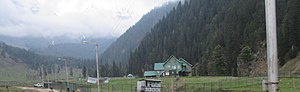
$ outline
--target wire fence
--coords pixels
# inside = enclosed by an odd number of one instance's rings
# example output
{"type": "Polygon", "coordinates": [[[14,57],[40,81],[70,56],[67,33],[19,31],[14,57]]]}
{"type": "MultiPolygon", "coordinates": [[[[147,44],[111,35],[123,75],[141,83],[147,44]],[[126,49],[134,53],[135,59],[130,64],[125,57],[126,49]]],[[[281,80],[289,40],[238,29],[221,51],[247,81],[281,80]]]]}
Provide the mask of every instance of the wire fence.
{"type": "MultiPolygon", "coordinates": [[[[226,89],[244,87],[251,86],[259,84],[261,84],[261,82],[262,78],[258,77],[248,78],[244,78],[240,79],[240,78],[231,77],[217,82],[197,83],[190,83],[178,82],[174,80],[174,82],[170,83],[162,83],[161,92],[214,92],[226,89]]],[[[127,83],[123,84],[101,84],[100,87],[100,92],[136,92],[137,85],[136,84],[136,83],[127,83]]],[[[69,87],[71,91],[71,92],[75,92],[76,89],[81,89],[82,92],[96,92],[97,88],[95,84],[83,84],[69,83],[69,87]]],[[[49,84],[49,86],[55,89],[66,89],[67,87],[67,83],[65,82],[57,82],[49,84]]],[[[27,91],[13,90],[1,90],[0,88],[0,92],[25,92],[27,91]]],[[[48,88],[48,84],[44,84],[44,88],[48,88]]]]}
{"type": "MultiPolygon", "coordinates": [[[[194,83],[183,82],[185,81],[178,82],[175,80],[172,82],[163,82],[161,85],[161,92],[222,92],[222,90],[225,90],[237,88],[245,88],[253,86],[257,86],[259,89],[263,89],[261,88],[262,82],[262,80],[266,79],[266,77],[229,77],[222,80],[215,82],[194,83]]],[[[280,79],[284,79],[288,82],[284,82],[284,83],[280,81],[280,88],[283,89],[287,89],[289,90],[285,92],[291,92],[294,90],[300,90],[300,86],[296,85],[300,83],[300,82],[297,81],[300,80],[300,78],[299,73],[289,72],[281,72],[283,71],[279,72],[280,78],[280,79]]],[[[100,87],[100,92],[136,92],[136,88],[137,88],[136,82],[126,82],[128,83],[116,84],[101,84],[100,87]]],[[[69,83],[69,87],[71,91],[72,92],[76,90],[77,89],[81,89],[82,92],[95,92],[97,91],[97,87],[95,84],[69,83]]],[[[67,87],[67,83],[65,82],[55,82],[50,84],[49,85],[49,86],[55,89],[64,89],[64,91],[67,87]]],[[[2,87],[2,89],[0,87],[0,92],[27,92],[25,91],[14,89],[3,89],[5,87],[2,87]]],[[[43,87],[48,88],[48,86],[46,83],[43,87]]]]}
{"type": "Polygon", "coordinates": [[[230,78],[228,79],[223,80],[216,82],[198,83],[186,83],[180,84],[182,83],[176,83],[176,82],[172,84],[164,84],[162,88],[162,92],[213,92],[220,91],[226,89],[235,88],[246,87],[261,84],[261,82],[262,78],[255,78],[239,79],[230,78]]]}
{"type": "Polygon", "coordinates": [[[51,87],[48,87],[48,84],[46,83],[44,84],[44,88],[49,88],[53,88],[59,90],[59,89],[66,90],[68,88],[69,88],[71,92],[75,92],[75,90],[80,89],[81,91],[82,92],[93,92],[91,91],[92,87],[92,86],[88,84],[71,83],[66,84],[68,83],[66,82],[52,82],[54,83],[49,83],[49,86],[51,87]]]}

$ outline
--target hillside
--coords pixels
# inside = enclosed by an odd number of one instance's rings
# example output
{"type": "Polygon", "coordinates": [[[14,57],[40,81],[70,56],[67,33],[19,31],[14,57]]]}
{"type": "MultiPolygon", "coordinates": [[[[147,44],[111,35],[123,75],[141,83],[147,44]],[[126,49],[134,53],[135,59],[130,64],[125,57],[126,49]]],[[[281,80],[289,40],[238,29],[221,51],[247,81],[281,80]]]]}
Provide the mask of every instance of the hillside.
{"type": "Polygon", "coordinates": [[[0,54],[0,81],[24,81],[29,79],[31,79],[29,78],[33,76],[28,76],[26,75],[33,74],[37,74],[37,71],[35,71],[29,68],[26,64],[14,61],[13,59],[9,58],[10,56],[6,54],[7,55],[2,54],[1,56],[0,54]]]}
{"type": "Polygon", "coordinates": [[[289,73],[300,73],[300,53],[298,53],[298,56],[297,54],[296,58],[290,60],[284,65],[283,65],[280,69],[281,72],[285,72],[286,74],[289,73]]]}
{"type": "MultiPolygon", "coordinates": [[[[188,0],[183,4],[179,4],[176,9],[171,11],[167,16],[160,21],[152,28],[151,33],[147,34],[137,49],[131,55],[129,61],[129,71],[130,73],[142,75],[142,70],[152,70],[152,67],[148,67],[154,64],[153,63],[165,60],[171,55],[175,55],[177,57],[181,57],[193,64],[195,69],[194,74],[205,75],[221,75],[246,76],[253,75],[258,65],[256,64],[266,64],[265,53],[266,46],[265,43],[265,9],[263,0],[232,0],[228,1],[212,0],[188,0]]],[[[277,0],[278,41],[279,59],[280,65],[284,65],[285,62],[295,57],[295,53],[298,52],[300,37],[300,26],[296,26],[300,24],[300,16],[298,16],[300,12],[300,0],[277,0]]]]}
{"type": "Polygon", "coordinates": [[[159,20],[163,18],[172,8],[178,4],[174,2],[171,3],[166,4],[168,5],[163,5],[162,7],[158,7],[152,10],[148,13],[143,16],[135,25],[131,27],[114,42],[110,45],[108,49],[102,54],[101,58],[103,61],[104,62],[112,64],[113,61],[119,64],[119,63],[126,64],[128,63],[128,59],[130,55],[130,53],[134,51],[135,47],[136,49],[140,43],[140,42],[144,37],[159,20]]]}
{"type": "MultiPolygon", "coordinates": [[[[43,67],[44,73],[45,75],[49,75],[53,76],[55,71],[59,75],[64,76],[64,69],[65,65],[63,61],[59,61],[57,57],[45,56],[36,54],[25,49],[11,46],[3,42],[0,42],[0,82],[3,81],[17,81],[36,80],[40,80],[41,71],[41,67],[43,67]]],[[[81,69],[83,65],[82,63],[84,63],[84,65],[88,65],[89,62],[83,62],[86,60],[80,60],[72,58],[64,57],[67,60],[68,64],[68,68],[73,70],[72,72],[74,72],[74,76],[78,77],[78,76],[82,74],[81,69]]],[[[60,78],[59,76],[57,77],[60,78]]]]}

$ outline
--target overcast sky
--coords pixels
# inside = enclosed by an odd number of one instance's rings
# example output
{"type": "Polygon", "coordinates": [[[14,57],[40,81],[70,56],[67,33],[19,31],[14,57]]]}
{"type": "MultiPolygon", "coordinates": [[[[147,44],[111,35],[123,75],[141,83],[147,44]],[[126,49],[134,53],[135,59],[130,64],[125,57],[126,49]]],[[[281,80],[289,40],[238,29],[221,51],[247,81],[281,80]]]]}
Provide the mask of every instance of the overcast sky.
{"type": "Polygon", "coordinates": [[[93,37],[117,37],[126,31],[129,27],[133,25],[145,14],[155,7],[160,6],[164,3],[168,1],[175,1],[173,0],[0,0],[0,35],[5,35],[17,37],[30,36],[40,37],[39,36],[45,37],[66,36],[76,38],[83,36],[83,35],[93,37]]]}

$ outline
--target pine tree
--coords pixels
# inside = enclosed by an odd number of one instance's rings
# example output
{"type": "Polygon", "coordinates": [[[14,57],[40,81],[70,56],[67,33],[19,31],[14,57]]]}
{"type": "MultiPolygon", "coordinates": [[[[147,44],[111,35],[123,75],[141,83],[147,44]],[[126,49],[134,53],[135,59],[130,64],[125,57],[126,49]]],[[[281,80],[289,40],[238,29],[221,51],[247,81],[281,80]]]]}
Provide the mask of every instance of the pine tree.
{"type": "Polygon", "coordinates": [[[85,79],[86,77],[86,72],[87,70],[85,66],[84,66],[82,70],[82,74],[85,79]]]}
{"type": "Polygon", "coordinates": [[[238,67],[237,68],[239,77],[240,76],[249,76],[250,74],[251,68],[250,68],[252,61],[254,58],[251,48],[249,46],[245,46],[240,52],[240,53],[237,59],[238,59],[237,62],[238,67]]]}
{"type": "Polygon", "coordinates": [[[213,53],[212,54],[212,61],[208,63],[211,65],[208,67],[215,67],[210,69],[215,69],[212,71],[216,72],[212,74],[219,75],[227,75],[229,73],[227,68],[228,64],[227,57],[225,55],[225,51],[221,45],[217,45],[214,49],[213,53]]]}
{"type": "Polygon", "coordinates": [[[70,76],[73,76],[73,68],[71,66],[70,71],[70,76]]]}

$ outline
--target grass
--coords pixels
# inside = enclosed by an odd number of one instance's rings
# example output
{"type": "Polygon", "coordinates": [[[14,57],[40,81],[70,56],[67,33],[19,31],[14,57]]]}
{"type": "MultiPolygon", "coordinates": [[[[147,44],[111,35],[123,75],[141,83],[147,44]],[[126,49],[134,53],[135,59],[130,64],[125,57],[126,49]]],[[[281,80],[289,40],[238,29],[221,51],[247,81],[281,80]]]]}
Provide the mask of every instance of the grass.
{"type": "MultiPolygon", "coordinates": [[[[296,92],[300,91],[300,79],[299,77],[297,78],[280,78],[280,80],[279,87],[281,92],[296,92]],[[296,89],[295,90],[297,91],[294,91],[294,86],[293,81],[294,79],[296,89]]],[[[229,90],[252,90],[258,92],[263,92],[262,89],[262,84],[259,84],[255,85],[244,87],[230,88],[229,90]]]]}
{"type": "Polygon", "coordinates": [[[26,81],[26,72],[24,72],[25,69],[27,70],[26,68],[18,66],[12,66],[14,67],[6,68],[0,68],[0,81],[26,81]]]}
{"type": "MultiPolygon", "coordinates": [[[[183,85],[177,89],[170,89],[176,87],[176,81],[172,86],[172,81],[176,80],[174,79],[176,78],[169,77],[167,78],[156,78],[162,80],[163,80],[162,85],[163,86],[162,91],[165,92],[169,92],[172,90],[176,90],[179,92],[213,92],[216,90],[220,89],[231,90],[235,92],[240,92],[244,90],[251,90],[257,92],[263,92],[262,90],[262,86],[261,81],[266,78],[258,77],[181,77],[180,79],[182,82],[187,84],[183,85]]],[[[110,81],[110,83],[105,85],[101,84],[101,88],[100,86],[101,91],[109,92],[132,92],[134,91],[136,86],[136,82],[143,78],[129,79],[125,79],[127,78],[119,79],[119,78],[114,80],[114,79],[110,81]]],[[[280,85],[280,91],[283,92],[292,92],[294,91],[293,86],[293,79],[291,78],[281,78],[280,85]]],[[[295,78],[296,92],[300,91],[300,78],[295,78]]],[[[92,92],[98,91],[97,90],[96,84],[91,84],[93,85],[92,92]]],[[[177,86],[178,87],[179,83],[177,86]]]]}
{"type": "MultiPolygon", "coordinates": [[[[254,84],[260,84],[259,82],[261,78],[257,78],[239,77],[181,77],[180,80],[175,82],[176,78],[172,77],[167,77],[165,78],[155,78],[161,80],[162,80],[162,91],[165,92],[169,92],[172,90],[176,90],[180,92],[206,92],[213,91],[218,89],[227,88],[227,89],[232,88],[245,87],[250,86],[254,84]]],[[[136,87],[136,82],[139,80],[144,79],[142,78],[129,79],[125,78],[114,78],[110,80],[109,84],[101,84],[100,89],[102,91],[109,92],[107,91],[116,92],[131,92],[135,91],[136,87]]],[[[97,91],[97,87],[96,84],[90,84],[88,85],[92,85],[92,92],[93,92],[97,91]]],[[[82,81],[80,82],[76,82],[80,84],[84,84],[82,81]]]]}
{"type": "Polygon", "coordinates": [[[14,87],[8,87],[8,90],[10,91],[7,91],[7,88],[5,87],[0,87],[0,92],[18,92],[22,92],[22,89],[21,89],[14,87]]]}
{"type": "MultiPolygon", "coordinates": [[[[157,78],[153,78],[156,79],[162,80],[162,92],[170,92],[171,90],[175,90],[178,92],[214,92],[214,91],[219,89],[232,90],[238,92],[242,91],[243,90],[251,90],[257,92],[262,92],[262,87],[261,81],[266,78],[260,77],[213,77],[211,76],[207,77],[203,77],[199,76],[201,77],[180,77],[180,81],[174,81],[177,79],[173,77],[157,78]]],[[[111,78],[110,83],[106,84],[101,83],[101,84],[100,88],[101,92],[134,92],[136,88],[136,85],[137,81],[142,79],[144,78],[138,78],[130,79],[122,77],[118,77],[116,78],[111,78]]],[[[294,92],[293,85],[295,81],[296,91],[300,91],[300,77],[294,78],[294,82],[292,78],[280,78],[280,91],[283,92],[294,92]]],[[[76,85],[78,86],[69,87],[73,89],[72,90],[77,88],[81,86],[81,89],[84,89],[83,85],[86,86],[87,84],[91,88],[89,92],[96,92],[97,90],[97,85],[95,84],[86,83],[84,80],[71,80],[72,84],[76,85]]],[[[3,87],[0,87],[0,91],[4,89],[3,87]]],[[[12,87],[16,90],[18,90],[19,89],[12,87]]],[[[61,87],[61,88],[65,89],[65,87],[61,87]]],[[[59,88],[59,87],[56,87],[56,89],[59,88]]]]}

